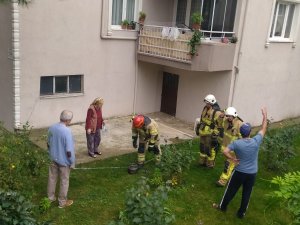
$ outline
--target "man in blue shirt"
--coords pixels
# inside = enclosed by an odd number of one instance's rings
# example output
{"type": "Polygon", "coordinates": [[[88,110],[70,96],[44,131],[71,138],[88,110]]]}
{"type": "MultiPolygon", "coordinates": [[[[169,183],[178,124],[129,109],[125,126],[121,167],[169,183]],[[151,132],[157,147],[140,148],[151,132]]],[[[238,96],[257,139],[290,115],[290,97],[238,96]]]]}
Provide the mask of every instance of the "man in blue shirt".
{"type": "Polygon", "coordinates": [[[233,142],[226,147],[223,153],[226,158],[233,161],[236,165],[235,169],[231,177],[222,199],[220,204],[213,203],[213,207],[221,210],[226,211],[227,207],[230,202],[234,197],[240,187],[243,186],[241,205],[237,213],[237,218],[244,218],[249,202],[253,186],[255,182],[256,174],[258,170],[258,156],[259,148],[267,129],[267,112],[265,108],[262,108],[263,121],[262,122],[262,128],[254,138],[250,138],[251,129],[251,125],[248,123],[243,124],[240,129],[240,132],[242,136],[242,139],[239,139],[233,142]],[[232,156],[229,152],[234,151],[236,156],[232,156]]]}
{"type": "Polygon", "coordinates": [[[64,110],[60,116],[60,122],[53,125],[49,128],[48,133],[48,148],[51,161],[49,168],[48,189],[47,191],[49,200],[52,202],[56,200],[55,193],[56,186],[58,175],[60,179],[60,189],[58,198],[59,204],[59,208],[64,208],[73,204],[73,200],[68,200],[67,195],[69,186],[69,182],[70,168],[74,167],[75,161],[75,156],[73,136],[72,137],[71,129],[68,127],[71,122],[73,115],[72,111],[64,110]]]}

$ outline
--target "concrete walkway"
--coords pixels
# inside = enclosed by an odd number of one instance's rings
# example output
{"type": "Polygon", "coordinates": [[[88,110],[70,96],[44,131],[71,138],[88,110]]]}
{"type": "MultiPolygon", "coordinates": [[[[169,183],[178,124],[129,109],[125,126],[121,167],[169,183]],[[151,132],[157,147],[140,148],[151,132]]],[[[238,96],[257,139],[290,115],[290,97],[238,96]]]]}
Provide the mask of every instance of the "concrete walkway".
{"type": "MultiPolygon", "coordinates": [[[[102,139],[100,147],[102,154],[96,158],[92,158],[88,156],[87,152],[85,130],[85,124],[76,124],[70,126],[74,135],[76,152],[76,164],[89,162],[127,153],[136,152],[136,151],[132,146],[131,121],[131,116],[123,117],[110,118],[105,120],[107,131],[102,133],[102,139]]],[[[148,116],[156,121],[159,127],[161,144],[167,144],[176,143],[182,140],[187,140],[195,137],[193,130],[193,124],[187,123],[176,118],[160,112],[156,113],[148,114],[148,116]]],[[[46,136],[47,129],[40,130],[33,130],[31,140],[44,149],[46,149],[46,141],[41,139],[41,136],[46,136]]]]}

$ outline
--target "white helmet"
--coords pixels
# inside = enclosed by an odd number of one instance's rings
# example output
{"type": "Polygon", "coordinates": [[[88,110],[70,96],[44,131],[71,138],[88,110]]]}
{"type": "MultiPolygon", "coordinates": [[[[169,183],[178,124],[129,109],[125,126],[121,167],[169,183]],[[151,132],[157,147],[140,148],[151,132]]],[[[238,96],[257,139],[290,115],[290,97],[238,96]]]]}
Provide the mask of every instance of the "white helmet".
{"type": "Polygon", "coordinates": [[[236,109],[233,107],[229,107],[225,110],[225,114],[226,116],[230,116],[237,117],[238,115],[236,109]]]}
{"type": "Polygon", "coordinates": [[[217,102],[215,96],[211,94],[207,95],[204,99],[204,101],[208,103],[213,105],[214,104],[217,102]]]}

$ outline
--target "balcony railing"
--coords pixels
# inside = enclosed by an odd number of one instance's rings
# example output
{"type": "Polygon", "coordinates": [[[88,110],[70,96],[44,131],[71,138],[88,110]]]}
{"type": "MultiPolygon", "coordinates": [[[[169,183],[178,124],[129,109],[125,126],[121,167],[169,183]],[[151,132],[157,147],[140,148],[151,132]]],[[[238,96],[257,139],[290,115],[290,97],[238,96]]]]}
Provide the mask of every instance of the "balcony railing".
{"type": "Polygon", "coordinates": [[[150,55],[154,55],[154,56],[173,60],[187,63],[191,63],[190,47],[188,44],[188,42],[191,38],[193,34],[190,30],[186,29],[172,27],[152,26],[146,26],[146,24],[140,32],[139,39],[139,47],[138,51],[143,54],[150,55]]]}
{"type": "Polygon", "coordinates": [[[193,57],[190,53],[190,45],[188,45],[189,41],[193,37],[193,32],[189,29],[170,27],[154,26],[146,25],[140,30],[138,50],[139,56],[138,55],[139,60],[186,70],[195,71],[217,71],[232,70],[233,62],[235,54],[235,44],[229,43],[221,43],[221,38],[224,37],[230,38],[235,33],[231,32],[221,32],[201,31],[205,37],[201,39],[201,45],[198,45],[197,52],[193,57]]]}

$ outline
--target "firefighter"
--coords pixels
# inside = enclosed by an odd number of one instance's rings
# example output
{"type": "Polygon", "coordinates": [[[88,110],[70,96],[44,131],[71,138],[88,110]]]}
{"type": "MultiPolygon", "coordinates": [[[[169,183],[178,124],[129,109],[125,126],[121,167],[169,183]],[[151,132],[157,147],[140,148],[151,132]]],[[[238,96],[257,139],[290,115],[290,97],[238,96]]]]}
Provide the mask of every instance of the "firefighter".
{"type": "MultiPolygon", "coordinates": [[[[222,152],[230,143],[237,139],[241,138],[240,129],[241,125],[242,126],[243,122],[238,116],[236,109],[233,107],[228,107],[225,111],[225,117],[223,121],[224,134],[221,148],[222,152]]],[[[219,179],[216,183],[219,186],[224,187],[227,183],[230,177],[235,166],[234,162],[231,161],[227,159],[226,160],[224,164],[224,169],[219,179]]],[[[235,154],[232,151],[231,154],[235,154]]]]}
{"type": "Polygon", "coordinates": [[[133,146],[134,148],[138,148],[138,159],[137,159],[139,167],[143,167],[145,160],[145,151],[148,149],[149,152],[153,152],[155,155],[156,162],[159,163],[161,158],[161,151],[159,141],[159,137],[158,126],[156,122],[152,119],[146,116],[142,115],[138,115],[133,118],[132,123],[132,138],[133,146]]]}
{"type": "Polygon", "coordinates": [[[217,124],[220,117],[222,113],[214,95],[210,94],[204,98],[205,106],[202,111],[201,118],[196,119],[196,123],[195,130],[196,134],[200,136],[200,153],[199,164],[206,167],[213,168],[215,164],[215,160],[216,154],[218,147],[218,137],[220,133],[218,129],[219,126],[217,124]]]}

